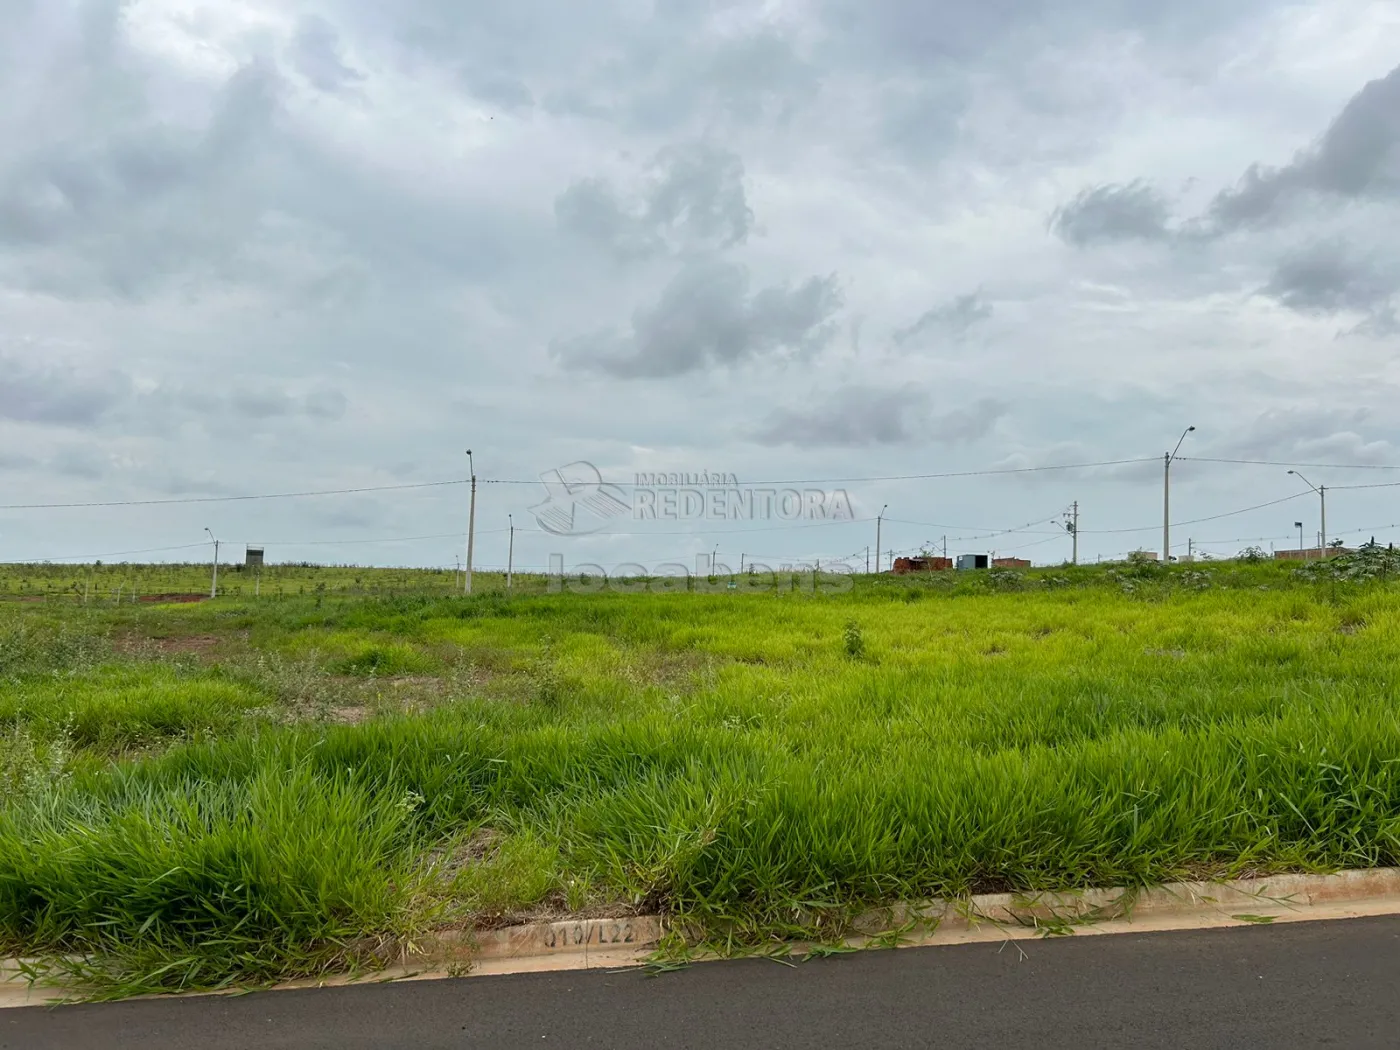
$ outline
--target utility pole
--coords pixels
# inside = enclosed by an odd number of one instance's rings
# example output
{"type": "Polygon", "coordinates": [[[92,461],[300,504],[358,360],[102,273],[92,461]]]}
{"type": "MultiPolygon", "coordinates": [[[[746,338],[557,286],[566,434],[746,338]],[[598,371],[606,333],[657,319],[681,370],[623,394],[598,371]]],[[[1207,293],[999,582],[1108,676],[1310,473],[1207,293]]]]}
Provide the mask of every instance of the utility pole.
{"type": "Polygon", "coordinates": [[[1076,500],[1072,505],[1071,519],[1067,526],[1067,531],[1069,531],[1072,537],[1072,564],[1077,566],[1079,562],[1078,554],[1079,514],[1078,504],[1076,500]]]}
{"type": "Polygon", "coordinates": [[[870,572],[870,549],[868,544],[865,549],[865,572],[868,576],[870,572]]]}
{"type": "Polygon", "coordinates": [[[213,569],[210,596],[211,600],[217,597],[217,578],[219,559],[219,552],[220,542],[214,535],[210,529],[206,526],[205,531],[209,534],[214,546],[213,569]]]}
{"type": "Polygon", "coordinates": [[[1196,430],[1195,426],[1190,426],[1184,431],[1175,448],[1172,452],[1166,453],[1164,457],[1164,510],[1163,533],[1163,563],[1169,565],[1171,560],[1170,548],[1170,468],[1179,450],[1187,435],[1196,430]]]}
{"type": "Polygon", "coordinates": [[[942,537],[942,556],[946,561],[948,552],[947,549],[947,539],[946,534],[942,537]]]}
{"type": "Polygon", "coordinates": [[[509,530],[508,564],[506,584],[507,592],[511,591],[513,584],[513,540],[514,534],[513,519],[513,515],[508,514],[509,530]]]}
{"type": "Polygon", "coordinates": [[[1308,560],[1306,554],[1306,549],[1304,545],[1303,532],[1303,522],[1297,521],[1295,524],[1299,531],[1299,556],[1304,560],[1308,560]]]}
{"type": "Polygon", "coordinates": [[[472,451],[468,449],[466,453],[469,459],[471,491],[466,557],[464,593],[468,595],[472,593],[472,579],[474,544],[474,530],[477,482],[472,455],[472,451]]]}
{"type": "Polygon", "coordinates": [[[1324,559],[1330,557],[1330,549],[1326,525],[1326,504],[1325,500],[1326,486],[1319,486],[1318,492],[1320,499],[1320,526],[1322,534],[1321,552],[1324,559]]]}
{"type": "Polygon", "coordinates": [[[877,516],[877,538],[875,556],[876,572],[880,574],[881,538],[883,514],[888,507],[887,504],[882,507],[881,513],[877,516]]]}

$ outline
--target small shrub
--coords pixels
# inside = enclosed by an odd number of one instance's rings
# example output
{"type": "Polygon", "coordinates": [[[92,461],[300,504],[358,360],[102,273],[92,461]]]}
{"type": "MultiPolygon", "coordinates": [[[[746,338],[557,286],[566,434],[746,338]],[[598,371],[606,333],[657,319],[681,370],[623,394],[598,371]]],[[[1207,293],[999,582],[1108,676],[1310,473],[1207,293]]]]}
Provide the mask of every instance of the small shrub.
{"type": "Polygon", "coordinates": [[[987,580],[989,588],[995,590],[1019,590],[1023,588],[1025,578],[1023,573],[1014,569],[1003,567],[994,567],[987,573],[987,580]]]}
{"type": "Polygon", "coordinates": [[[59,734],[46,741],[39,741],[24,726],[16,725],[6,731],[0,731],[0,797],[12,803],[27,797],[40,795],[66,778],[71,748],[66,734],[59,734]]]}
{"type": "Polygon", "coordinates": [[[844,645],[846,653],[851,659],[860,659],[865,654],[865,645],[860,626],[856,621],[852,620],[846,623],[844,633],[844,645]]]}

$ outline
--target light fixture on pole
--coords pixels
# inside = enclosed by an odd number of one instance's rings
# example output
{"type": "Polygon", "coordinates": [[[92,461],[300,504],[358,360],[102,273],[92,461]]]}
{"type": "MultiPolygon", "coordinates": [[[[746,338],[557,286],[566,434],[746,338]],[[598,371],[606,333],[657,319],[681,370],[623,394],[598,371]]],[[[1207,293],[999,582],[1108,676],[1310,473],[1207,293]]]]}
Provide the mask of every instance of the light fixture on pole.
{"type": "MultiPolygon", "coordinates": [[[[1320,556],[1326,559],[1329,550],[1326,526],[1326,504],[1325,500],[1326,486],[1315,486],[1296,470],[1288,470],[1289,474],[1299,479],[1320,497],[1320,527],[1321,531],[1320,556]]],[[[1301,532],[1300,534],[1300,547],[1301,545],[1301,532]]]]}
{"type": "Polygon", "coordinates": [[[1170,527],[1170,470],[1179,450],[1187,435],[1195,431],[1195,425],[1186,428],[1173,451],[1164,455],[1164,510],[1163,533],[1163,564],[1170,564],[1171,560],[1170,527]]]}
{"type": "Polygon", "coordinates": [[[1301,521],[1296,521],[1294,524],[1299,531],[1299,557],[1306,559],[1306,555],[1304,545],[1303,533],[1304,523],[1301,521]]]}
{"type": "Polygon", "coordinates": [[[477,483],[471,449],[465,450],[469,460],[470,482],[471,488],[466,557],[464,593],[468,595],[472,594],[472,582],[474,543],[474,530],[477,483]]]}
{"type": "Polygon", "coordinates": [[[204,531],[209,534],[214,546],[213,566],[210,598],[213,599],[217,597],[217,576],[218,570],[220,541],[214,535],[207,526],[204,531]]]}

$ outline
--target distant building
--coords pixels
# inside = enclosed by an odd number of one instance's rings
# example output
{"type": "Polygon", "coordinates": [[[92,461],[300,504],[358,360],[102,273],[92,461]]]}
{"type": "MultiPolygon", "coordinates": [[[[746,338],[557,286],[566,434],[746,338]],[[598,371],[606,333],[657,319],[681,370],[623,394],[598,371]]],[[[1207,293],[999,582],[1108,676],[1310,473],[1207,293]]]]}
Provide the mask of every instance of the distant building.
{"type": "Polygon", "coordinates": [[[992,562],[993,567],[1006,568],[1016,568],[1018,569],[1031,567],[1031,561],[1027,559],[1008,557],[994,558],[992,562]]]}
{"type": "Polygon", "coordinates": [[[984,554],[964,554],[957,557],[957,570],[965,570],[988,569],[990,560],[989,556],[984,554]]]}
{"type": "Polygon", "coordinates": [[[896,558],[893,567],[893,573],[897,575],[911,574],[918,572],[944,571],[952,569],[954,563],[948,557],[928,557],[896,558]]]}
{"type": "Polygon", "coordinates": [[[1320,560],[1326,557],[1354,553],[1353,549],[1342,547],[1335,547],[1328,549],[1316,547],[1312,548],[1287,550],[1276,550],[1274,554],[1275,560],[1320,560]]]}
{"type": "Polygon", "coordinates": [[[248,547],[246,550],[245,561],[245,570],[254,571],[261,571],[264,565],[264,549],[260,547],[248,547]]]}

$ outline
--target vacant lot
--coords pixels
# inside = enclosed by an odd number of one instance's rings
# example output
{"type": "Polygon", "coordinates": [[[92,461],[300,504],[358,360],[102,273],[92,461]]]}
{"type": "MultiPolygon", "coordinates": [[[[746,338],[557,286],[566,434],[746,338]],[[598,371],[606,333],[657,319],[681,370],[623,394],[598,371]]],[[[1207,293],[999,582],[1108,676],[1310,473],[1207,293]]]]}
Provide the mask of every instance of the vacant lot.
{"type": "Polygon", "coordinates": [[[849,594],[483,594],[473,597],[240,596],[192,605],[119,604],[105,598],[0,602],[0,949],[100,981],[114,992],[254,982],[375,963],[428,927],[493,925],[538,916],[661,909],[687,919],[691,936],[739,950],[791,935],[834,936],[854,909],[873,902],[1003,888],[1059,888],[1280,869],[1323,870],[1400,862],[1400,590],[1379,554],[1378,569],[1335,571],[1313,581],[1271,564],[1171,571],[1152,567],[861,580],[849,594]]]}

